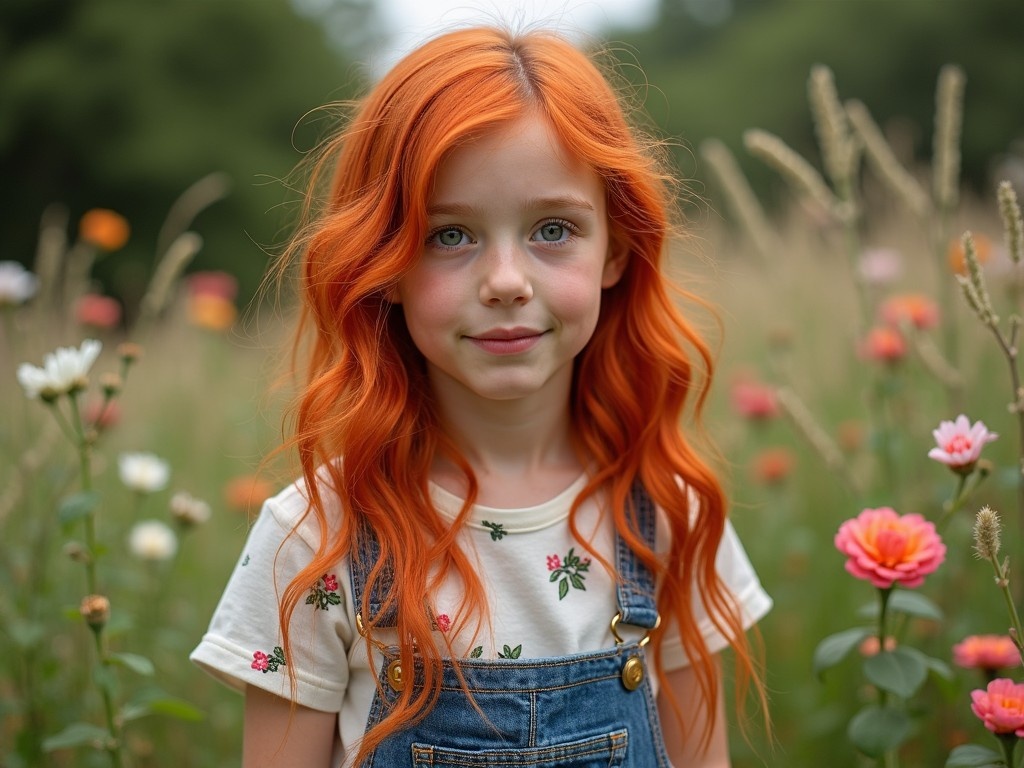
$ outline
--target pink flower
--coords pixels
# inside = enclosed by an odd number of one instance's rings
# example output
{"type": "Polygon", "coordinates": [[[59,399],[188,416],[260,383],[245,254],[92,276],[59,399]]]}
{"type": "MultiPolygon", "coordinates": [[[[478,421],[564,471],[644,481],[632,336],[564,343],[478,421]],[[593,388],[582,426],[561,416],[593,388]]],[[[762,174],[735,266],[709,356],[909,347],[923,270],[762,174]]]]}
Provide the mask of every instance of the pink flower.
{"type": "Polygon", "coordinates": [[[441,632],[446,632],[450,629],[451,625],[450,617],[446,614],[439,614],[436,618],[436,623],[441,632]]]}
{"type": "Polygon", "coordinates": [[[939,310],[937,304],[926,295],[910,293],[894,295],[887,299],[881,307],[879,313],[883,322],[889,325],[898,327],[905,323],[921,330],[929,330],[939,325],[939,310]]]}
{"type": "Polygon", "coordinates": [[[110,329],[115,327],[120,321],[122,313],[121,306],[118,301],[110,297],[92,293],[88,293],[80,297],[75,305],[75,317],[79,324],[102,329],[110,329]]]}
{"type": "Polygon", "coordinates": [[[561,563],[560,558],[557,554],[547,556],[547,568],[550,572],[556,570],[561,567],[561,563]]]}
{"type": "Polygon", "coordinates": [[[267,671],[269,664],[269,658],[267,654],[261,651],[255,651],[253,654],[254,659],[251,664],[251,668],[258,671],[267,671]]]}
{"type": "Polygon", "coordinates": [[[938,447],[929,450],[928,457],[948,465],[953,471],[968,475],[973,469],[985,444],[996,439],[999,435],[989,432],[983,422],[979,421],[972,425],[967,417],[961,413],[955,421],[941,421],[939,427],[932,432],[938,447]]]}
{"type": "Polygon", "coordinates": [[[899,279],[903,273],[902,255],[898,250],[890,248],[874,248],[863,251],[858,260],[858,270],[863,280],[870,285],[884,285],[892,283],[899,279]]]}
{"type": "Polygon", "coordinates": [[[321,577],[326,591],[337,591],[338,587],[338,582],[335,574],[325,574],[321,577]]]}
{"type": "Polygon", "coordinates": [[[229,273],[221,271],[200,271],[189,275],[185,278],[190,296],[207,295],[217,296],[231,302],[236,299],[238,292],[238,279],[229,273]]]}
{"type": "Polygon", "coordinates": [[[1024,739],[1024,684],[1016,684],[1010,679],[1000,678],[990,682],[985,690],[975,690],[971,692],[972,710],[977,717],[982,720],[986,728],[996,734],[1013,734],[1024,739]]]}
{"type": "Polygon", "coordinates": [[[1007,635],[972,635],[953,646],[953,662],[959,666],[966,668],[974,668],[986,670],[992,670],[1017,667],[1021,664],[1021,656],[1011,637],[1007,635]]]}
{"type": "Polygon", "coordinates": [[[905,357],[907,352],[906,342],[900,332],[890,326],[878,326],[871,329],[863,340],[860,347],[861,355],[867,359],[890,364],[897,363],[905,357]]]}
{"type": "Polygon", "coordinates": [[[840,527],[835,537],[835,545],[847,558],[845,569],[855,577],[869,581],[877,588],[889,588],[898,583],[902,586],[912,588],[922,584],[925,576],[935,571],[944,560],[946,549],[933,524],[917,514],[898,515],[893,509],[885,507],[876,509],[865,509],[855,518],[845,521],[840,527]]]}
{"type": "Polygon", "coordinates": [[[734,408],[742,417],[753,420],[764,420],[773,418],[778,415],[779,408],[775,390],[769,386],[754,380],[743,379],[734,384],[731,391],[731,400],[734,408]]]}

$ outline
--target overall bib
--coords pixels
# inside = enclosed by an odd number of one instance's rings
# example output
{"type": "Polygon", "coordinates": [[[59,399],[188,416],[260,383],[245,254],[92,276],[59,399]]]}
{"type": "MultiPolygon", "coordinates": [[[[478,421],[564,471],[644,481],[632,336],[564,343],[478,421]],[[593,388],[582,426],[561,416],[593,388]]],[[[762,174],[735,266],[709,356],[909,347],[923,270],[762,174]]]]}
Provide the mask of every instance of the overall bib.
{"type": "MultiPolygon", "coordinates": [[[[645,655],[646,637],[636,642],[619,642],[609,649],[557,657],[529,659],[460,659],[458,665],[476,706],[468,698],[449,659],[443,660],[442,688],[434,706],[421,721],[397,733],[378,746],[360,768],[504,766],[510,768],[669,768],[645,655]]],[[[614,636],[618,623],[653,629],[658,623],[652,575],[625,543],[616,535],[618,613],[611,622],[614,636]]],[[[385,647],[367,730],[383,720],[404,684],[415,684],[399,667],[397,647],[385,647]]],[[[365,537],[366,546],[352,560],[353,605],[361,606],[367,574],[380,555],[373,534],[365,537]]],[[[656,524],[654,504],[639,483],[631,494],[643,538],[653,550],[656,524]]],[[[389,579],[381,578],[367,604],[372,615],[378,615],[389,579]]],[[[395,627],[395,616],[384,613],[376,627],[395,627]]]]}

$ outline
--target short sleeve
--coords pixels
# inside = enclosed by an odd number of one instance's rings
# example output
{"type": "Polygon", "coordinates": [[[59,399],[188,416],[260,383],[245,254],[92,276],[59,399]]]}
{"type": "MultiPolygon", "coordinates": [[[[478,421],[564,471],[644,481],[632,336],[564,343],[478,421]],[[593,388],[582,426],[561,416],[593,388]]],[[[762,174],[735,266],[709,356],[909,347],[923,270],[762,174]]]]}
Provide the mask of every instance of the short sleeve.
{"type": "MultiPolygon", "coordinates": [[[[749,629],[769,612],[772,606],[772,600],[763,588],[731,523],[727,520],[716,558],[716,569],[724,585],[734,597],[739,608],[743,629],[749,629]]],[[[715,653],[725,649],[729,644],[728,639],[718,630],[707,613],[700,596],[695,589],[691,601],[699,629],[710,652],[715,653]]],[[[662,648],[662,669],[667,672],[687,666],[689,662],[677,632],[666,636],[662,648]]]]}
{"type": "Polygon", "coordinates": [[[352,628],[348,616],[347,567],[326,572],[304,602],[300,600],[294,609],[290,629],[290,653],[286,659],[282,647],[278,600],[296,573],[310,562],[314,549],[307,532],[291,533],[306,502],[296,503],[297,492],[289,496],[283,494],[265,503],[253,527],[203,638],[189,659],[221,682],[242,692],[248,684],[291,699],[289,671],[294,674],[296,703],[322,711],[340,711],[348,680],[347,648],[351,643],[352,628]]]}

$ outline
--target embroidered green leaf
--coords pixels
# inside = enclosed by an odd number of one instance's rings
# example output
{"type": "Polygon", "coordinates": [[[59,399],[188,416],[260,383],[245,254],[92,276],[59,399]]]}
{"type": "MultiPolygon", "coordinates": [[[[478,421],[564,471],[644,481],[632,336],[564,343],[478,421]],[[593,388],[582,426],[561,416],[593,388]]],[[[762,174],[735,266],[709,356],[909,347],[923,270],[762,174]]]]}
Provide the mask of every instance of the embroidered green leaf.
{"type": "Polygon", "coordinates": [[[572,574],[570,577],[571,583],[574,588],[580,590],[586,590],[582,577],[577,574],[572,574]]]}
{"type": "Polygon", "coordinates": [[[507,644],[503,645],[503,651],[498,654],[499,658],[508,659],[517,659],[520,657],[522,650],[522,644],[517,645],[514,649],[507,644]]]}
{"type": "Polygon", "coordinates": [[[317,603],[317,596],[315,592],[311,592],[307,597],[304,603],[308,605],[313,604],[317,603]]]}
{"type": "Polygon", "coordinates": [[[561,568],[551,573],[549,581],[554,583],[562,574],[561,568]]]}
{"type": "Polygon", "coordinates": [[[569,591],[569,583],[567,578],[563,578],[559,584],[559,599],[561,600],[565,598],[569,591]]]}
{"type": "Polygon", "coordinates": [[[471,651],[470,656],[472,658],[480,658],[483,653],[483,649],[482,645],[476,647],[471,651]]]}
{"type": "Polygon", "coordinates": [[[500,540],[506,535],[507,531],[505,531],[503,524],[497,523],[492,523],[482,519],[481,524],[489,529],[491,539],[495,541],[500,540]]]}

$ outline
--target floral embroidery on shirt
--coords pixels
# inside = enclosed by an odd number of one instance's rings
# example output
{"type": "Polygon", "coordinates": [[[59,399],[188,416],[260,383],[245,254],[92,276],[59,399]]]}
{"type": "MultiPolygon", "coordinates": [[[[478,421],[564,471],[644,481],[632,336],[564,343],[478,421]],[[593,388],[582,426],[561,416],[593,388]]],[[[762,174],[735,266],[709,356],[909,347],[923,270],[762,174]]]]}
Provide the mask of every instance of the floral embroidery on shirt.
{"type": "Polygon", "coordinates": [[[338,581],[335,574],[324,574],[318,582],[310,589],[310,593],[307,597],[305,603],[314,606],[314,610],[327,610],[330,605],[339,605],[341,601],[341,597],[338,593],[338,581]]]}
{"type": "Polygon", "coordinates": [[[241,564],[242,568],[248,565],[250,561],[250,555],[246,554],[241,564]]]}
{"type": "Polygon", "coordinates": [[[502,652],[498,652],[498,658],[507,659],[517,659],[520,657],[522,650],[522,644],[517,645],[515,648],[511,648],[508,644],[504,644],[502,652]]]}
{"type": "Polygon", "coordinates": [[[443,633],[448,632],[451,626],[451,621],[448,615],[443,613],[436,616],[435,621],[437,628],[443,633]]]}
{"type": "Polygon", "coordinates": [[[479,645],[472,649],[470,654],[470,658],[476,659],[481,657],[483,652],[483,645],[479,645]]]}
{"type": "Polygon", "coordinates": [[[491,539],[495,541],[501,540],[507,533],[502,523],[492,523],[482,519],[481,524],[490,530],[491,539]]]}
{"type": "Polygon", "coordinates": [[[280,646],[275,646],[271,656],[259,650],[253,652],[253,661],[250,667],[265,674],[268,672],[277,672],[280,666],[286,666],[283,650],[280,646]]]}
{"type": "Polygon", "coordinates": [[[547,555],[547,568],[551,573],[549,580],[552,583],[559,581],[559,600],[564,599],[569,592],[570,587],[583,591],[587,590],[584,583],[585,578],[583,574],[589,570],[590,558],[580,558],[574,554],[574,548],[570,548],[564,559],[555,554],[547,555]]]}

